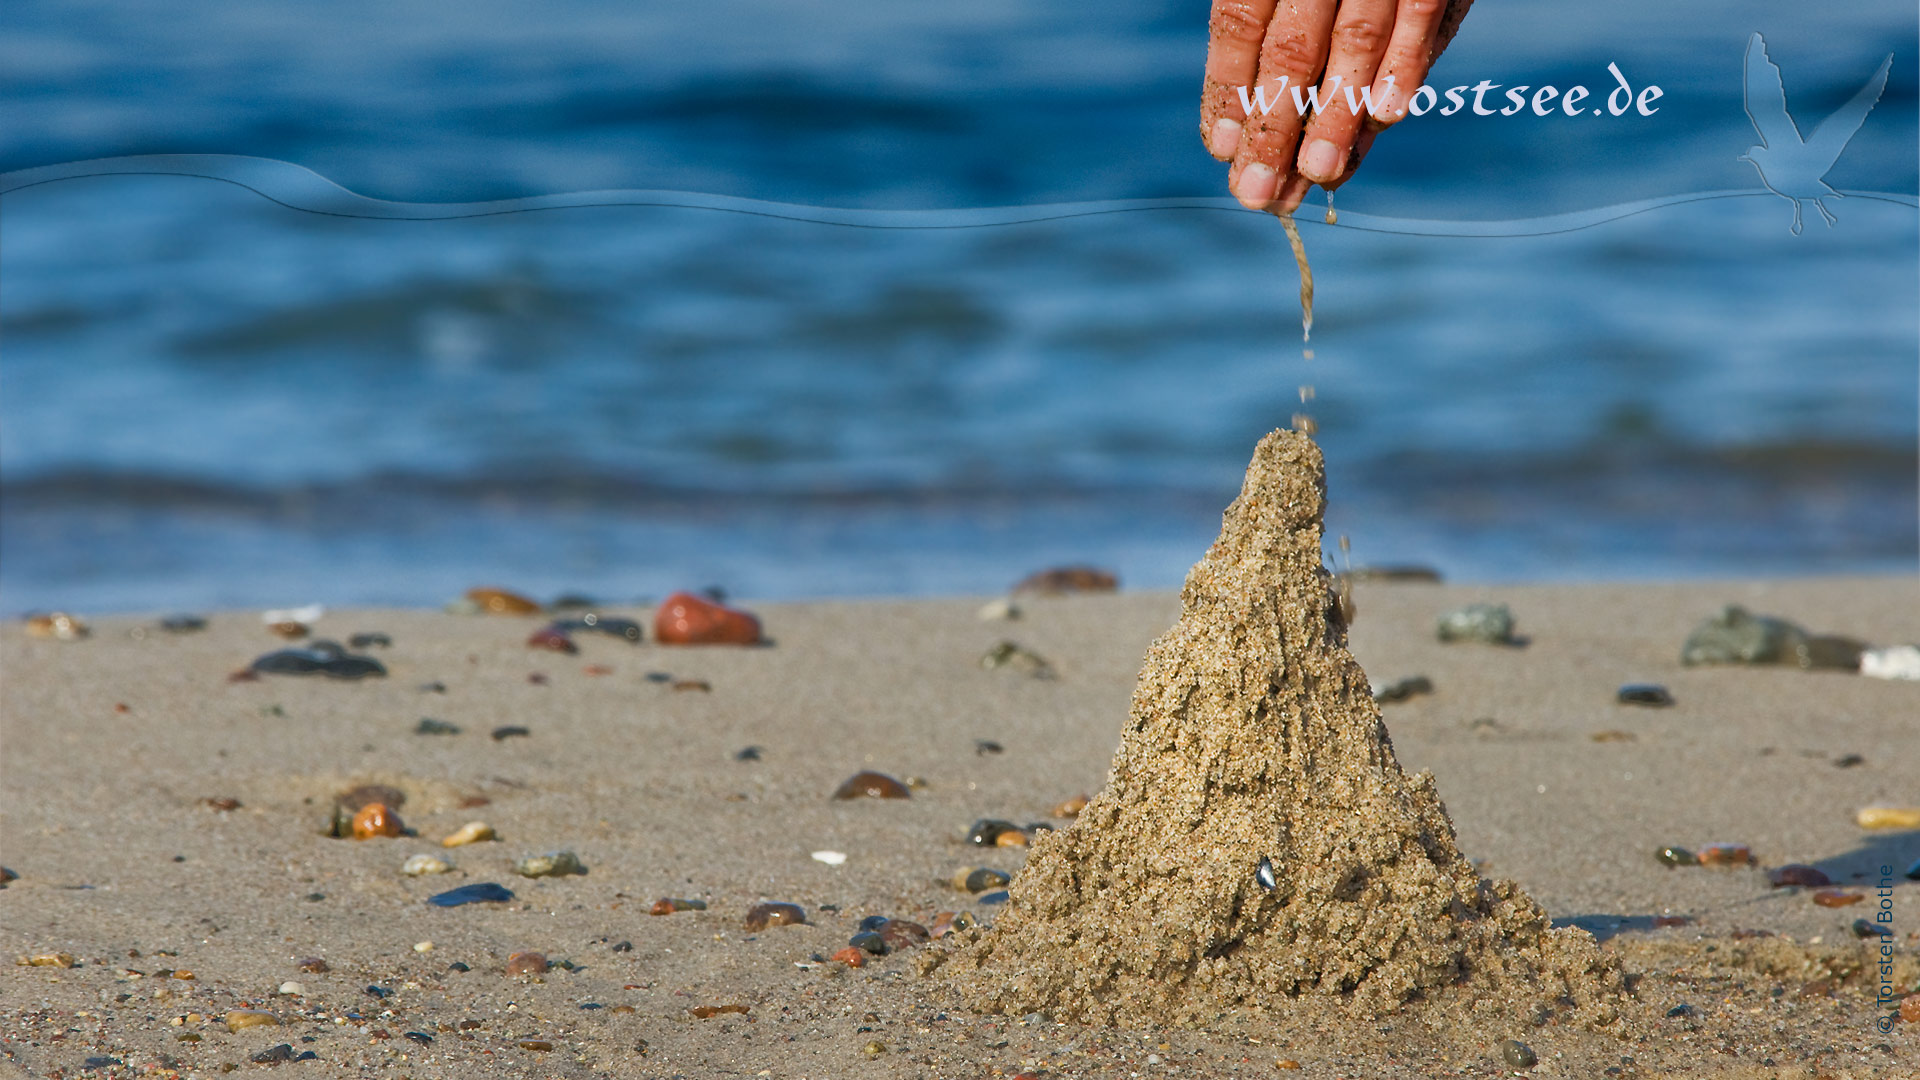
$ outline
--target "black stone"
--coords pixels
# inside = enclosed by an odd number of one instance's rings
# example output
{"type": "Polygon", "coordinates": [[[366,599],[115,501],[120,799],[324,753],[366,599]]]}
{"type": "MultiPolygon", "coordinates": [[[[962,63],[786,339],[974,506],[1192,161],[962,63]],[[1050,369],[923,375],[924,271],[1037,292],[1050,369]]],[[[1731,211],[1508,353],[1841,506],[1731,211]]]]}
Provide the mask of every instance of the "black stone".
{"type": "Polygon", "coordinates": [[[426,1033],[418,1031],[409,1031],[404,1033],[404,1037],[411,1041],[423,1046],[432,1044],[434,1041],[434,1037],[426,1033]]]}
{"type": "Polygon", "coordinates": [[[392,995],[393,991],[389,988],[382,987],[377,985],[368,985],[365,989],[365,993],[378,999],[383,1000],[392,995]]]}
{"type": "Polygon", "coordinates": [[[471,972],[471,967],[463,962],[456,961],[448,965],[448,970],[456,972],[471,972]]]}
{"type": "Polygon", "coordinates": [[[159,623],[160,628],[164,631],[172,633],[188,633],[206,629],[207,620],[199,616],[188,614],[177,614],[162,618],[159,623]]]}
{"type": "Polygon", "coordinates": [[[253,1063],[267,1065],[277,1065],[294,1059],[294,1052],[290,1044],[282,1043],[254,1055],[250,1059],[253,1063]]]}
{"type": "Polygon", "coordinates": [[[388,672],[380,662],[370,657],[349,654],[336,642],[318,640],[303,648],[279,650],[257,657],[250,666],[256,673],[298,675],[319,674],[338,679],[358,679],[370,676],[385,676],[388,672]]]}
{"type": "Polygon", "coordinates": [[[356,649],[361,649],[373,647],[392,647],[392,641],[388,634],[380,632],[368,632],[352,634],[348,640],[349,646],[356,649]]]}
{"type": "Polygon", "coordinates": [[[988,868],[979,868],[972,871],[964,881],[968,893],[979,893],[1002,887],[1009,883],[1011,876],[1001,871],[988,868]]]}
{"type": "Polygon", "coordinates": [[[862,919],[859,925],[860,931],[877,931],[887,925],[890,920],[887,916],[873,915],[862,919]]]}
{"type": "Polygon", "coordinates": [[[1857,938],[1893,938],[1893,932],[1891,928],[1864,918],[1855,919],[1852,925],[1852,931],[1857,938]]]}
{"type": "Polygon", "coordinates": [[[418,722],[415,728],[415,734],[422,735],[456,735],[461,733],[462,728],[455,724],[445,721],[429,717],[423,717],[418,722]]]}
{"type": "Polygon", "coordinates": [[[1691,1017],[1695,1015],[1696,1011],[1694,1007],[1687,1003],[1683,1003],[1673,1007],[1666,1012],[1665,1016],[1674,1018],[1683,1017],[1691,1017]]]}
{"type": "Polygon", "coordinates": [[[496,741],[501,741],[513,737],[528,737],[531,733],[528,727],[517,725],[503,725],[492,730],[491,737],[496,741]]]}
{"type": "Polygon", "coordinates": [[[611,951],[618,952],[630,952],[634,949],[631,941],[622,941],[611,946],[611,951]]]}
{"type": "Polygon", "coordinates": [[[982,756],[992,754],[996,755],[1004,752],[1004,747],[994,740],[976,739],[974,743],[976,754],[982,756]]]}
{"type": "Polygon", "coordinates": [[[968,842],[982,846],[996,846],[999,837],[1006,833],[1020,831],[1018,826],[1008,821],[993,819],[980,819],[975,822],[969,831],[968,842]]]}
{"type": "Polygon", "coordinates": [[[762,748],[758,746],[748,746],[736,752],[734,759],[741,762],[758,761],[762,756],[762,748]]]}
{"type": "Polygon", "coordinates": [[[1388,684],[1376,691],[1373,696],[1375,702],[1381,704],[1404,702],[1416,696],[1434,693],[1435,688],[1430,678],[1422,675],[1414,675],[1388,684]]]}
{"type": "Polygon", "coordinates": [[[1676,702],[1666,687],[1656,684],[1624,684],[1617,690],[1616,698],[1619,703],[1655,707],[1669,707],[1676,702]]]}
{"type": "Polygon", "coordinates": [[[999,890],[982,894],[976,897],[976,902],[983,905],[994,905],[1006,903],[1010,898],[1009,892],[1005,890],[999,890]]]}
{"type": "Polygon", "coordinates": [[[849,940],[849,945],[859,948],[873,955],[885,955],[889,950],[884,938],[878,933],[870,931],[863,931],[852,936],[849,940]]]}

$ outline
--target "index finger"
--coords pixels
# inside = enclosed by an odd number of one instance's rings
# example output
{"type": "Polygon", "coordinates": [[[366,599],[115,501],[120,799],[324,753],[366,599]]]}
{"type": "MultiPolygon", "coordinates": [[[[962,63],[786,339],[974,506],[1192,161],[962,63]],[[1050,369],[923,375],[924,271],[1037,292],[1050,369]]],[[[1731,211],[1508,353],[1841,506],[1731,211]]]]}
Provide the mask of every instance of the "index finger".
{"type": "Polygon", "coordinates": [[[1210,32],[1202,106],[1202,135],[1211,154],[1221,160],[1231,159],[1237,151],[1246,111],[1239,105],[1240,90],[1255,83],[1260,49],[1278,0],[1214,0],[1209,27],[1210,32]]]}

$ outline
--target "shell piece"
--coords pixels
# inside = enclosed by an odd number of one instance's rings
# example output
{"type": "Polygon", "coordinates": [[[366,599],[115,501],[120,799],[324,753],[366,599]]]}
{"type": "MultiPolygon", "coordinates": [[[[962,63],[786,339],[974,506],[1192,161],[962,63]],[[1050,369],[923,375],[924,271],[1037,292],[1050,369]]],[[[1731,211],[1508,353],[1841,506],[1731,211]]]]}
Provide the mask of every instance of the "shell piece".
{"type": "Polygon", "coordinates": [[[465,824],[441,841],[443,847],[451,848],[479,842],[497,840],[496,833],[491,826],[481,821],[472,821],[465,824]]]}
{"type": "Polygon", "coordinates": [[[781,902],[766,902],[754,906],[748,912],[745,919],[745,929],[749,931],[759,931],[775,926],[806,924],[805,910],[796,904],[781,902]]]}
{"type": "Polygon", "coordinates": [[[402,873],[411,876],[435,875],[448,872],[453,868],[450,864],[435,856],[427,854],[415,854],[407,859],[402,866],[402,873]]]}

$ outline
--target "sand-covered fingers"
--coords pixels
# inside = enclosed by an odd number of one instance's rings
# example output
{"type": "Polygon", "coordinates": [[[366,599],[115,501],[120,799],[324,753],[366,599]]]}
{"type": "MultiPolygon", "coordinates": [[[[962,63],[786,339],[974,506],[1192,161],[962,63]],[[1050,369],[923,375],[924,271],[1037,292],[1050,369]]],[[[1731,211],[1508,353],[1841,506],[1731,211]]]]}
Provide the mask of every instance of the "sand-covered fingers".
{"type": "Polygon", "coordinates": [[[1443,44],[1439,40],[1443,23],[1449,22],[1454,29],[1472,0],[1399,0],[1392,32],[1382,61],[1375,71],[1371,89],[1373,104],[1370,127],[1383,128],[1405,118],[1413,95],[1423,83],[1443,44]],[[1450,7],[1457,8],[1451,19],[1447,18],[1450,7]]]}
{"type": "Polygon", "coordinates": [[[1373,94],[1371,87],[1391,40],[1398,0],[1343,0],[1332,29],[1328,59],[1314,102],[1317,106],[1307,123],[1298,160],[1298,171],[1316,184],[1329,185],[1344,176],[1373,94]]]}
{"type": "Polygon", "coordinates": [[[1210,32],[1202,102],[1201,131],[1210,153],[1223,162],[1234,158],[1240,142],[1247,113],[1239,100],[1244,89],[1254,83],[1258,69],[1260,49],[1275,10],[1276,0],[1214,0],[1209,28],[1210,32]]]}
{"type": "Polygon", "coordinates": [[[1242,204],[1252,209],[1264,209],[1274,202],[1291,176],[1310,98],[1308,90],[1315,87],[1325,64],[1338,0],[1281,0],[1261,46],[1257,78],[1249,94],[1250,113],[1236,154],[1231,189],[1242,204]]]}

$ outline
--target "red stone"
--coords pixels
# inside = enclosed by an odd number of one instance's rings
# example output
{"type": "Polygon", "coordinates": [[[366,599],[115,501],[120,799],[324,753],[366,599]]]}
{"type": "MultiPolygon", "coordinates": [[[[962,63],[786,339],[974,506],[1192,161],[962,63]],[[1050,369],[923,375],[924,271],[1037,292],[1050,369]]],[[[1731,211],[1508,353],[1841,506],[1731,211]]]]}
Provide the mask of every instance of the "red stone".
{"type": "Polygon", "coordinates": [[[548,626],[534,632],[527,640],[528,647],[570,654],[578,653],[578,647],[564,630],[552,626],[548,626]]]}
{"type": "Polygon", "coordinates": [[[845,780],[833,794],[832,798],[838,800],[862,798],[893,799],[910,799],[910,792],[906,785],[887,775],[871,771],[862,771],[845,780]]]}
{"type": "Polygon", "coordinates": [[[1793,886],[1814,887],[1821,887],[1833,884],[1827,874],[1815,867],[1801,864],[1789,864],[1777,868],[1768,872],[1768,879],[1771,886],[1776,888],[1793,886]]]}
{"type": "Polygon", "coordinates": [[[724,644],[751,645],[760,643],[762,638],[759,620],[749,613],[728,608],[680,591],[668,597],[657,612],[654,625],[656,640],[663,644],[724,644]]]}
{"type": "Polygon", "coordinates": [[[864,966],[866,955],[862,949],[849,945],[830,956],[831,961],[843,964],[848,967],[857,968],[864,966]]]}

